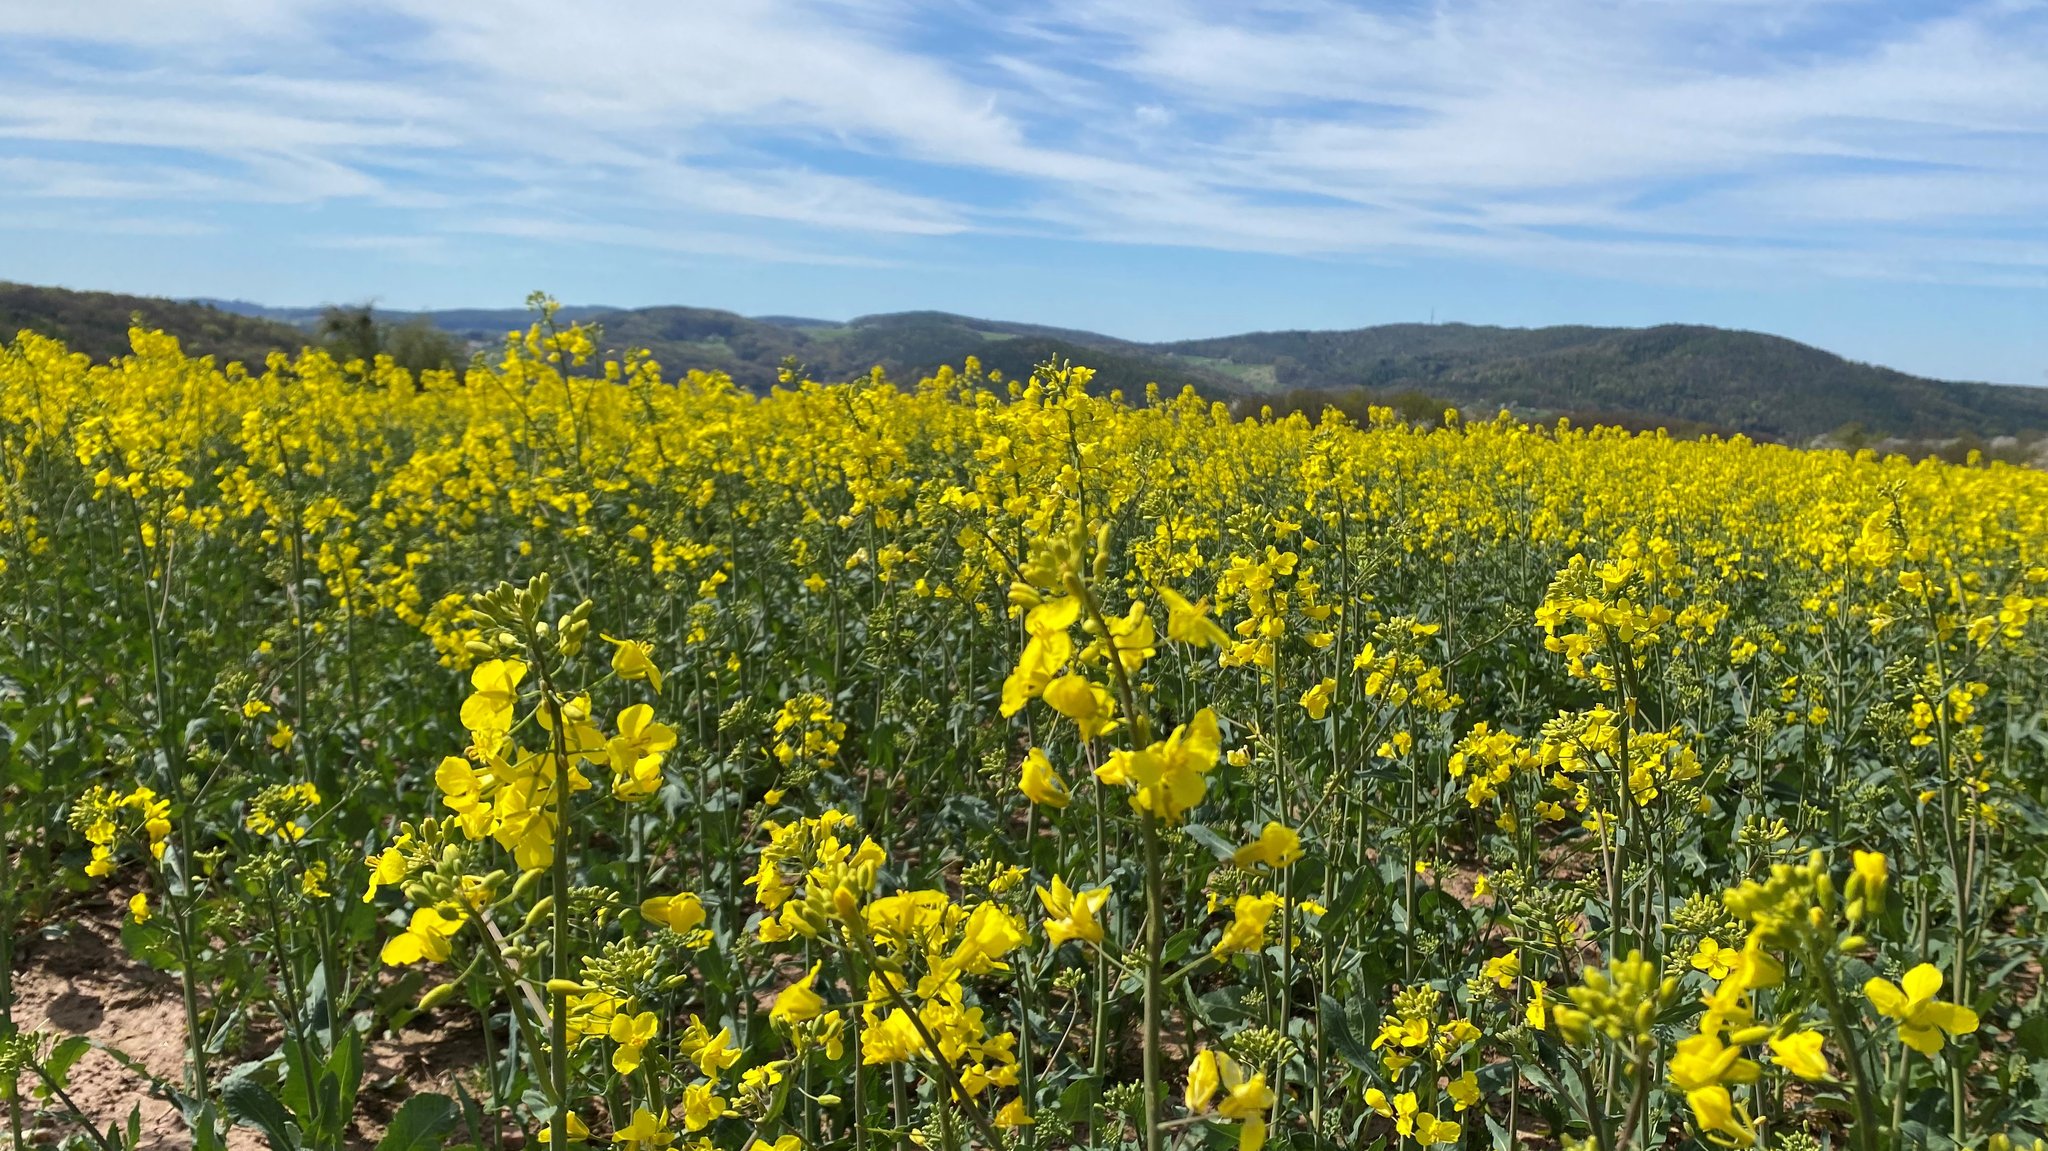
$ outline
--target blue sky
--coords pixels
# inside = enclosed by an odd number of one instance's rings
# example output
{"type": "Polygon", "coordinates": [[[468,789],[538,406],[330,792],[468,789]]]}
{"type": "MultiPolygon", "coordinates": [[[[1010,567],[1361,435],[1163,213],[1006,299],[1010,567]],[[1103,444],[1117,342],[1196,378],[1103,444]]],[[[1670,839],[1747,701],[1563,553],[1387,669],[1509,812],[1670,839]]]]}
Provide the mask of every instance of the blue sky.
{"type": "Polygon", "coordinates": [[[928,307],[1152,338],[1439,319],[1502,324],[1704,322],[1779,332],[1855,357],[1941,377],[2048,382],[2048,0],[1941,3],[1840,0],[1032,0],[599,0],[576,6],[525,0],[182,0],[0,0],[0,279],[296,305],[373,298],[389,307],[514,306],[533,287],[581,303],[676,303],[824,317],[928,307]]]}

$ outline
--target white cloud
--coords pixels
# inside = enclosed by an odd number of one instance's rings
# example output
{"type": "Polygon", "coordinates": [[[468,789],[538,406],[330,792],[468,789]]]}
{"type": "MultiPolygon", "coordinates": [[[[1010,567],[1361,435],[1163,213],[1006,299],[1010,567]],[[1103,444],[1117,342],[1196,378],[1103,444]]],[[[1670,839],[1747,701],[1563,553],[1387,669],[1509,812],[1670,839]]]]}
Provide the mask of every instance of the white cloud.
{"type": "Polygon", "coordinates": [[[1464,0],[1368,5],[1325,0],[1047,0],[1026,9],[983,0],[722,0],[718,3],[615,0],[564,13],[540,0],[454,5],[428,0],[296,4],[201,0],[167,21],[136,0],[122,7],[0,4],[0,166],[17,197],[151,201],[347,202],[394,215],[364,235],[478,229],[661,247],[769,259],[863,260],[907,238],[989,232],[1286,253],[1456,254],[1633,274],[1820,274],[1983,280],[2048,270],[2048,3],[1996,0],[1911,19],[1879,0],[1464,0]],[[2026,242],[1969,238],[2006,231],[2026,242]]]}

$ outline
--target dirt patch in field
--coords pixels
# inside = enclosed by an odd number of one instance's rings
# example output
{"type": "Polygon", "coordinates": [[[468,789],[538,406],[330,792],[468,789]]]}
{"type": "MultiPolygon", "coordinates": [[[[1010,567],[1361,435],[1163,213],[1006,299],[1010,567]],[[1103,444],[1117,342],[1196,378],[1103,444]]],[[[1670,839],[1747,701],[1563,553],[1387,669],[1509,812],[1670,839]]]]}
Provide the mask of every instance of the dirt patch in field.
{"type": "MultiPolygon", "coordinates": [[[[26,938],[17,957],[15,1018],[21,1028],[54,1036],[82,1035],[121,1052],[148,1070],[146,1076],[96,1048],[86,1053],[71,1070],[67,1091],[72,1103],[102,1130],[140,1110],[143,1151],[168,1151],[192,1146],[191,1134],[173,1102],[154,1090],[150,1076],[176,1084],[185,1074],[186,1021],[178,979],[129,958],[117,933],[122,908],[90,903],[66,910],[70,917],[62,934],[26,938]]],[[[400,1103],[423,1090],[452,1093],[454,1081],[481,1062],[482,1040],[474,1025],[449,1021],[448,1025],[371,1038],[364,1051],[365,1072],[351,1144],[372,1147],[400,1103]]],[[[48,1145],[75,1127],[63,1106],[52,1099],[38,1115],[32,1102],[25,1134],[30,1145],[48,1145]]],[[[252,1127],[236,1127],[227,1134],[230,1151],[267,1151],[267,1141],[252,1127]]],[[[216,1075],[237,1060],[221,1058],[216,1075]]]]}
{"type": "MultiPolygon", "coordinates": [[[[62,936],[27,940],[15,978],[17,1025],[56,1036],[83,1035],[120,1050],[166,1080],[176,1081],[183,1076],[185,1023],[181,996],[175,979],[130,960],[116,935],[92,920],[76,920],[62,936]]],[[[140,1108],[144,1149],[168,1149],[191,1145],[187,1129],[171,1101],[153,1095],[150,1081],[96,1048],[84,1055],[72,1070],[67,1091],[73,1103],[103,1129],[140,1108]]],[[[40,1115],[36,1124],[52,1135],[70,1126],[59,1108],[40,1115]]],[[[232,1145],[237,1151],[265,1146],[255,1132],[240,1132],[232,1145]]]]}

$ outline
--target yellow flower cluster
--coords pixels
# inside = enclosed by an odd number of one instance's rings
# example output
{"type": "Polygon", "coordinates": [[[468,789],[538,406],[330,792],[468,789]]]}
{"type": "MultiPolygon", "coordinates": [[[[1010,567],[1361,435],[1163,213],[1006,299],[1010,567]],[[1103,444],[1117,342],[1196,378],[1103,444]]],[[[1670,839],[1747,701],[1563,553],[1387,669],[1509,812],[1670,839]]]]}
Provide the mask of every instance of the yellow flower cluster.
{"type": "Polygon", "coordinates": [[[85,868],[86,874],[100,879],[114,872],[114,851],[123,835],[141,839],[154,862],[163,860],[172,828],[170,803],[147,786],[139,786],[125,793],[119,793],[103,786],[95,786],[80,796],[71,809],[68,821],[91,845],[90,859],[85,868]]]}

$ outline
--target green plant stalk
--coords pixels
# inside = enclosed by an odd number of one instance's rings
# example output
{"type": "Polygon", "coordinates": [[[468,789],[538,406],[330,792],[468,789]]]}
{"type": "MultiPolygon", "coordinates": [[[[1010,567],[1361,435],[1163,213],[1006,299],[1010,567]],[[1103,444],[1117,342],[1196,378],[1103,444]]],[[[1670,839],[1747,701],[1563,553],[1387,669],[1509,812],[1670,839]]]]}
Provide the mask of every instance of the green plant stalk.
{"type": "Polygon", "coordinates": [[[1160,978],[1164,938],[1164,911],[1163,880],[1159,859],[1159,836],[1156,817],[1147,812],[1142,823],[1147,913],[1145,928],[1146,958],[1144,972],[1143,1009],[1143,1082],[1145,1094],[1145,1128],[1143,1144],[1146,1151],[1161,1151],[1161,1025],[1160,978]]]}
{"type": "Polygon", "coordinates": [[[171,912],[180,965],[180,986],[187,1031],[189,1066],[187,1081],[194,1098],[203,1105],[209,1098],[210,1089],[204,1040],[201,1035],[200,1014],[187,902],[172,895],[170,882],[156,867],[166,906],[171,912]]]}
{"type": "MultiPolygon", "coordinates": [[[[568,1146],[567,1105],[569,1087],[568,1044],[568,992],[559,990],[554,994],[550,1019],[550,1076],[556,1098],[556,1110],[550,1122],[554,1146],[568,1146]]],[[[551,877],[556,902],[551,910],[552,924],[552,966],[555,979],[565,980],[572,978],[569,963],[570,941],[569,883],[566,846],[562,841],[563,820],[558,826],[551,877]]],[[[566,807],[567,780],[566,772],[557,767],[557,811],[566,807]]]]}
{"type": "Polygon", "coordinates": [[[1635,1082],[1635,1088],[1620,1128],[1616,1151],[1627,1151],[1635,1135],[1638,1121],[1646,1117],[1644,1113],[1651,1077],[1648,1073],[1654,1045],[1645,1050],[1640,1045],[1631,1066],[1631,1075],[1635,1082]]]}
{"type": "MultiPolygon", "coordinates": [[[[299,1053],[300,1073],[313,1126],[317,1129],[324,1129],[320,1095],[315,1078],[315,1062],[297,1011],[285,1009],[285,1002],[304,1006],[305,998],[297,983],[289,955],[279,954],[277,964],[279,981],[283,984],[284,1000],[276,1005],[288,1039],[299,1053]]],[[[282,953],[286,948],[283,927],[284,921],[277,904],[274,890],[267,883],[263,901],[270,914],[272,935],[282,953]]]]}
{"type": "Polygon", "coordinates": [[[1818,974],[1817,980],[1823,1003],[1831,1022],[1845,1049],[1845,1063],[1850,1075],[1856,1112],[1856,1145],[1863,1151],[1876,1151],[1877,1111],[1868,1083],[1868,1072],[1855,1030],[1856,1020],[1850,1015],[1836,985],[1830,958],[1820,947],[1810,945],[1808,949],[1809,962],[1818,974]]]}
{"type": "MultiPolygon", "coordinates": [[[[469,1006],[478,1014],[484,1050],[483,1072],[486,1088],[490,1119],[488,1125],[492,1129],[491,1142],[496,1143],[495,1128],[503,1094],[499,1083],[497,1050],[490,1009],[492,1001],[488,995],[480,994],[481,984],[466,979],[470,989],[469,1006]]],[[[472,1136],[481,1140],[485,1136],[480,1132],[471,1131],[472,1136]]],[[[508,1005],[508,1012],[516,1011],[516,1005],[508,1005]]]]}
{"type": "MultiPolygon", "coordinates": [[[[1969,896],[1972,882],[1969,872],[1971,865],[1957,845],[1956,826],[1962,814],[1956,809],[1956,788],[1950,774],[1954,771],[1954,753],[1948,715],[1950,707],[1946,694],[1951,690],[1949,671],[1940,636],[1940,622],[1922,572],[1923,584],[1920,596],[1932,643],[1938,694],[1934,706],[1943,814],[1942,829],[1951,878],[1956,919],[1956,945],[1953,949],[1950,977],[1957,1001],[1967,1003],[1970,997],[1965,943],[1971,935],[1969,896]]],[[[1959,1145],[1966,1141],[1964,1068],[1951,1066],[1951,1138],[1959,1145]]]]}
{"type": "Polygon", "coordinates": [[[908,1120],[910,1109],[907,1087],[898,1065],[890,1064],[891,1103],[893,1110],[893,1124],[897,1131],[896,1145],[899,1151],[907,1151],[912,1145],[909,1137],[908,1120]]]}
{"type": "Polygon", "coordinates": [[[1584,1098],[1582,1113],[1592,1131],[1598,1151],[1616,1151],[1605,1107],[1594,1108],[1597,1096],[1591,1074],[1584,1061],[1574,1058],[1570,1060],[1579,1077],[1584,1098]]]}
{"type": "MultiPolygon", "coordinates": [[[[1106,1073],[1106,1038],[1110,991],[1107,955],[1097,947],[1094,974],[1093,1026],[1090,1041],[1090,1075],[1098,1080],[1106,1073]]],[[[1090,780],[1094,801],[1095,853],[1098,876],[1107,874],[1106,788],[1093,777],[1091,769],[1090,780]]]]}
{"type": "MultiPolygon", "coordinates": [[[[1283,900],[1281,936],[1282,956],[1280,987],[1271,1002],[1275,1005],[1277,1029],[1284,1040],[1289,1036],[1293,966],[1292,937],[1293,900],[1290,871],[1282,867],[1277,877],[1283,900]]],[[[1275,788],[1274,819],[1286,825],[1292,825],[1287,803],[1292,781],[1287,770],[1288,759],[1279,724],[1281,686],[1279,661],[1276,657],[1271,692],[1272,712],[1275,736],[1275,788]]],[[[1287,1092],[1288,1059],[1284,1055],[1276,1061],[1272,1088],[1275,1098],[1270,1113],[1270,1125],[1277,1128],[1280,1121],[1281,1108],[1287,1092]]]]}
{"type": "MultiPolygon", "coordinates": [[[[339,954],[335,947],[330,922],[331,898],[307,897],[313,908],[312,920],[319,956],[320,969],[324,972],[331,1003],[327,1041],[330,1052],[336,1044],[334,1029],[343,1018],[349,1015],[354,1000],[353,977],[342,970],[339,954]]],[[[302,854],[300,841],[290,841],[288,845],[301,873],[308,869],[302,854]]],[[[345,792],[337,806],[348,797],[345,792]]]]}
{"type": "Polygon", "coordinates": [[[954,1129],[949,1101],[950,1090],[936,1092],[935,1107],[942,1151],[958,1151],[958,1142],[954,1129]]]}
{"type": "Polygon", "coordinates": [[[847,1017],[852,1074],[852,1132],[855,1151],[866,1151],[866,1102],[864,1094],[864,1083],[863,1044],[862,1013],[857,1010],[848,1010],[847,1017]]]}
{"type": "Polygon", "coordinates": [[[1903,1146],[1903,1115],[1905,1091],[1912,1054],[1911,1049],[1902,1045],[1901,1056],[1895,1073],[1891,1114],[1891,1144],[1895,1151],[1903,1146]]]}
{"type": "Polygon", "coordinates": [[[558,697],[542,663],[544,702],[551,722],[553,758],[555,762],[554,799],[557,818],[551,864],[551,891],[552,977],[564,989],[553,992],[550,1025],[550,1083],[555,1109],[550,1120],[551,1146],[565,1148],[569,1145],[568,1116],[569,1078],[568,1023],[569,1006],[566,985],[572,979],[569,842],[570,763],[567,755],[565,726],[558,697]]]}
{"type": "MultiPolygon", "coordinates": [[[[1160,970],[1164,936],[1163,893],[1158,858],[1158,832],[1155,816],[1148,812],[1141,816],[1147,905],[1146,935],[1147,955],[1144,989],[1144,1085],[1146,1093],[1145,1151],[1160,1151],[1159,1109],[1161,1104],[1158,1091],[1159,1071],[1160,970]]],[[[1151,739],[1150,717],[1140,709],[1114,633],[1096,597],[1078,575],[1068,575],[1068,592],[1080,596],[1087,616],[1093,620],[1108,651],[1107,661],[1116,682],[1129,722],[1128,730],[1133,747],[1144,747],[1151,739]]],[[[1097,1066],[1102,1058],[1102,1028],[1097,1026],[1097,1066]]],[[[1098,1022],[1106,1008],[1106,994],[1098,994],[1098,1022]]],[[[1105,801],[1098,785],[1098,812],[1105,801]]]]}
{"type": "MultiPolygon", "coordinates": [[[[1292,866],[1280,868],[1278,879],[1283,898],[1281,936],[1282,956],[1279,996],[1278,1027],[1283,1040],[1290,1038],[1291,1003],[1294,963],[1293,941],[1294,935],[1295,902],[1292,889],[1292,866]]],[[[1281,1122],[1281,1111],[1286,1094],[1289,1053],[1283,1045],[1281,1056],[1276,1061],[1273,1092],[1274,1096],[1269,1123],[1276,1130],[1281,1122]]]]}
{"type": "MultiPolygon", "coordinates": [[[[78,1125],[83,1127],[102,1151],[121,1151],[117,1145],[109,1141],[97,1127],[93,1120],[80,1109],[58,1080],[50,1074],[43,1063],[31,1058],[26,1064],[68,1110],[78,1125]]],[[[16,1147],[26,1146],[17,1139],[16,1147]]]]}
{"type": "MultiPolygon", "coordinates": [[[[1160,1041],[1161,1021],[1160,978],[1164,940],[1164,893],[1159,857],[1158,817],[1147,811],[1141,819],[1147,910],[1145,927],[1146,957],[1143,999],[1143,1079],[1145,1101],[1143,1145],[1146,1151],[1161,1151],[1160,1041]]],[[[1086,611],[1095,622],[1108,650],[1108,663],[1116,679],[1130,723],[1134,746],[1142,747],[1151,739],[1150,719],[1137,708],[1137,699],[1113,632],[1095,596],[1078,577],[1070,577],[1070,590],[1082,596],[1086,611]]]]}
{"type": "MultiPolygon", "coordinates": [[[[479,917],[485,956],[489,959],[505,993],[508,1006],[508,1024],[517,1029],[520,1006],[523,1002],[531,1019],[526,1030],[537,1031],[550,1025],[552,1016],[533,989],[531,982],[523,979],[511,966],[504,954],[497,927],[487,914],[479,917]]],[[[508,1046],[513,1044],[512,1036],[508,1034],[508,1046]]]]}
{"type": "MultiPolygon", "coordinates": [[[[1033,1038],[1033,1011],[1035,967],[1028,959],[1020,965],[1019,1002],[1019,1055],[1021,1066],[1022,1097],[1027,1108],[1036,1107],[1036,1086],[1033,1038]]],[[[1037,803],[1028,803],[1026,830],[1026,886],[1031,885],[1035,879],[1038,831],[1037,803]]],[[[1035,1143],[1030,1126],[1023,1130],[1024,1145],[1028,1148],[1035,1143]]]]}
{"type": "MultiPolygon", "coordinates": [[[[13,855],[9,848],[0,845],[0,1039],[12,1036],[16,1030],[13,982],[14,966],[15,905],[13,855]]],[[[10,827],[5,837],[7,844],[16,842],[16,833],[10,827]]],[[[10,1110],[18,1110],[18,1103],[10,1099],[10,1110]]],[[[10,746],[8,759],[12,760],[14,753],[10,746]]]]}

